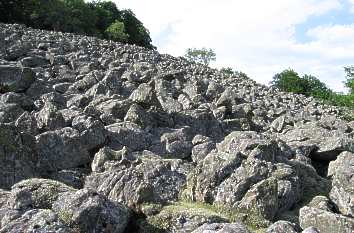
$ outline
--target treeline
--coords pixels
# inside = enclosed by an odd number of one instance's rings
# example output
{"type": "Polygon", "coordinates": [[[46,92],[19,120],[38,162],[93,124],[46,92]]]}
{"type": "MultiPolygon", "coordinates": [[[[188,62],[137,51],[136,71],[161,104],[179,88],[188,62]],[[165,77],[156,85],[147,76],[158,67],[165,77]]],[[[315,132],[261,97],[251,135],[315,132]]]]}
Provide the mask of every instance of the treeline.
{"type": "MultiPolygon", "coordinates": [[[[301,76],[296,72],[294,70],[290,69],[285,70],[280,73],[276,74],[273,78],[271,85],[278,88],[283,91],[291,92],[308,96],[311,96],[324,101],[327,103],[334,105],[347,107],[354,110],[354,67],[345,67],[346,74],[346,78],[345,85],[349,92],[348,94],[340,93],[335,92],[326,86],[326,84],[322,82],[317,78],[311,75],[306,75],[301,76]]],[[[353,115],[349,116],[354,119],[353,115]]]]}
{"type": "Polygon", "coordinates": [[[17,23],[24,24],[31,27],[41,29],[75,33],[98,37],[126,43],[134,44],[148,48],[154,48],[148,30],[144,27],[143,23],[139,21],[131,10],[119,10],[114,2],[108,1],[101,1],[99,0],[86,3],[84,0],[8,0],[4,1],[0,1],[0,21],[6,23],[17,23]]]}

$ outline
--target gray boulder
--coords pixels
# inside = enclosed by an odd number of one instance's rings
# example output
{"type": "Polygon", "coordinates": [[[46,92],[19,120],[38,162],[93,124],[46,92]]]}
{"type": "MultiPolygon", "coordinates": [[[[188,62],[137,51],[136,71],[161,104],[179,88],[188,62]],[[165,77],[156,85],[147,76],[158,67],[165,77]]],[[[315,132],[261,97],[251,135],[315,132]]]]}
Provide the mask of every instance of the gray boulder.
{"type": "Polygon", "coordinates": [[[34,148],[34,137],[30,135],[23,133],[19,132],[17,128],[13,126],[5,124],[0,124],[0,167],[1,165],[0,174],[0,188],[8,189],[14,184],[24,179],[35,177],[37,174],[35,167],[37,161],[36,152],[34,148]]]}
{"type": "Polygon", "coordinates": [[[0,86],[4,87],[5,91],[22,92],[28,89],[30,86],[35,80],[35,75],[33,71],[31,69],[27,68],[22,68],[14,66],[0,65],[0,86]]]}
{"type": "Polygon", "coordinates": [[[82,165],[88,164],[90,161],[90,157],[89,153],[82,140],[78,131],[71,128],[67,127],[62,129],[54,131],[49,131],[36,136],[36,145],[38,152],[38,162],[37,166],[39,167],[41,171],[56,171],[64,169],[73,168],[82,165]]]}
{"type": "Polygon", "coordinates": [[[333,202],[337,205],[341,213],[348,216],[354,217],[354,161],[354,157],[353,153],[348,152],[344,152],[339,155],[335,161],[330,162],[328,169],[328,174],[332,179],[332,187],[330,193],[330,197],[333,202]]]}
{"type": "Polygon", "coordinates": [[[23,215],[16,218],[0,228],[0,233],[31,233],[35,232],[42,233],[46,233],[50,232],[57,233],[74,233],[75,231],[66,226],[63,221],[59,219],[57,214],[50,210],[39,210],[30,210],[24,213],[23,215]]]}
{"type": "Polygon", "coordinates": [[[72,228],[77,230],[80,232],[85,232],[89,233],[102,232],[123,233],[128,223],[130,213],[123,205],[110,201],[105,197],[91,190],[83,189],[76,192],[72,192],[60,194],[58,199],[53,205],[53,209],[58,215],[59,219],[72,228]]]}
{"type": "Polygon", "coordinates": [[[290,222],[284,221],[281,220],[274,223],[270,226],[267,229],[266,233],[297,233],[296,229],[296,225],[295,224],[290,222]]]}
{"type": "Polygon", "coordinates": [[[249,233],[248,229],[242,224],[240,223],[214,223],[210,224],[205,224],[193,231],[192,233],[249,233]]]}

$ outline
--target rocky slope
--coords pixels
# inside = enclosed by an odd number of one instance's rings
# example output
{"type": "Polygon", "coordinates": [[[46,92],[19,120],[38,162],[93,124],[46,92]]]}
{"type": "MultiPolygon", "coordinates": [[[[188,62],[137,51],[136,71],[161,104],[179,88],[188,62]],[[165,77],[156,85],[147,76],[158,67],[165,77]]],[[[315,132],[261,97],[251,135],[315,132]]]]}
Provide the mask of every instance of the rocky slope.
{"type": "Polygon", "coordinates": [[[354,229],[354,123],[341,119],[341,109],[323,105],[312,98],[286,93],[260,85],[245,77],[225,77],[217,71],[185,60],[138,47],[76,35],[30,29],[23,26],[0,24],[0,232],[87,232],[91,233],[156,232],[263,232],[274,233],[289,232],[352,233],[354,229]]]}

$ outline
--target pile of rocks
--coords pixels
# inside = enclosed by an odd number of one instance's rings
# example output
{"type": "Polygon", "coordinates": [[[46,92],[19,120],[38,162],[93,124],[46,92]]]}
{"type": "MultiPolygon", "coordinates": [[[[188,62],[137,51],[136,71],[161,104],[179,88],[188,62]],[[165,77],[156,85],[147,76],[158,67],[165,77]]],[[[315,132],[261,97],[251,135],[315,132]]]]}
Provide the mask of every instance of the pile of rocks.
{"type": "Polygon", "coordinates": [[[290,232],[352,233],[354,229],[354,123],[341,119],[342,109],[324,105],[312,98],[286,93],[259,84],[245,77],[226,76],[214,69],[140,47],[71,34],[36,30],[19,25],[0,25],[0,232],[142,232],[267,232],[271,233],[290,232]]]}

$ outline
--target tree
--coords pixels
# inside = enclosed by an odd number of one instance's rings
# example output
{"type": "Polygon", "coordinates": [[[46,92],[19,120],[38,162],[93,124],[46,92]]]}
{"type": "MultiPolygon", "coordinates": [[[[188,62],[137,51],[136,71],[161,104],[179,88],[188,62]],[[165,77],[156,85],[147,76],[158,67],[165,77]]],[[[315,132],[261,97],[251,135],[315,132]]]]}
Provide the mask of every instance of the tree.
{"type": "Polygon", "coordinates": [[[354,95],[354,66],[349,66],[344,68],[346,73],[346,77],[345,86],[348,88],[351,95],[354,95]]]}
{"type": "Polygon", "coordinates": [[[108,38],[116,41],[125,42],[127,41],[129,37],[128,34],[125,33],[125,28],[124,23],[117,20],[112,24],[112,25],[107,28],[105,32],[108,38]]]}
{"type": "Polygon", "coordinates": [[[247,74],[244,73],[240,71],[234,70],[230,67],[224,67],[220,69],[220,72],[224,74],[226,76],[234,76],[244,78],[248,78],[247,74]]]}
{"type": "Polygon", "coordinates": [[[291,92],[308,96],[312,96],[318,98],[326,100],[330,99],[332,97],[333,93],[324,83],[314,76],[305,74],[303,77],[300,77],[298,73],[291,69],[287,69],[280,73],[275,75],[271,84],[276,87],[283,91],[291,92]]]}
{"type": "Polygon", "coordinates": [[[304,94],[305,93],[306,85],[304,81],[300,77],[298,73],[291,69],[287,69],[275,75],[272,80],[271,85],[278,88],[283,91],[296,93],[300,94],[304,94]]]}
{"type": "Polygon", "coordinates": [[[216,56],[215,52],[211,49],[201,48],[203,49],[189,48],[188,48],[186,52],[185,56],[189,61],[193,61],[199,63],[201,63],[205,65],[209,65],[210,62],[216,60],[216,56]]]}
{"type": "Polygon", "coordinates": [[[128,43],[137,45],[153,49],[154,48],[156,48],[151,44],[152,40],[151,40],[149,31],[145,28],[143,24],[137,19],[134,13],[130,10],[123,10],[122,12],[121,10],[122,19],[125,26],[126,33],[130,36],[129,37],[128,43]]]}

